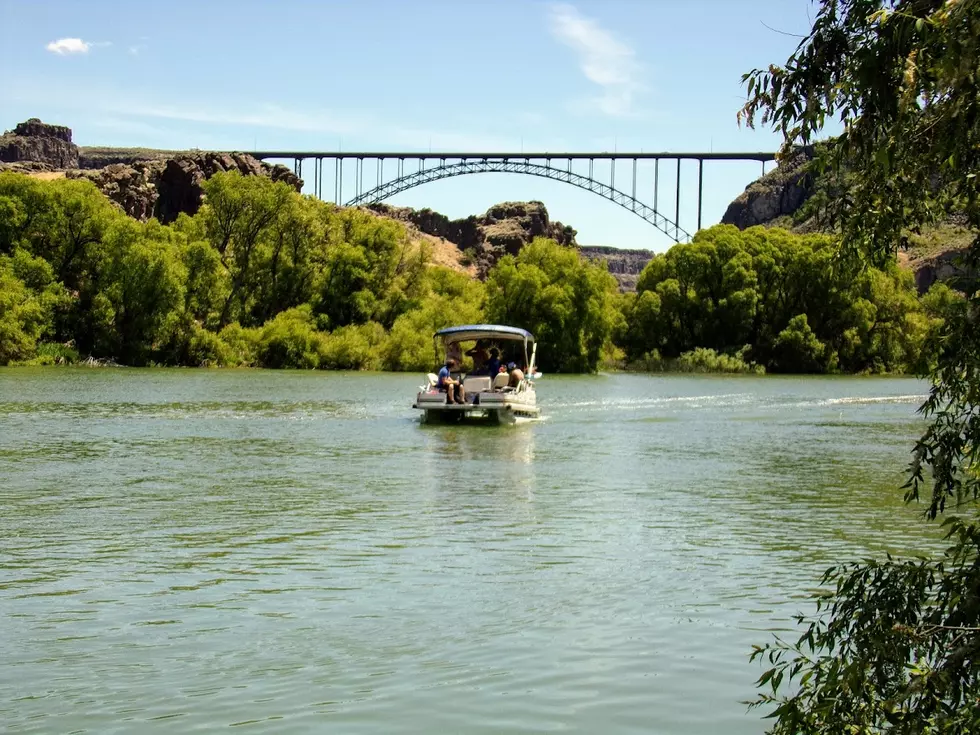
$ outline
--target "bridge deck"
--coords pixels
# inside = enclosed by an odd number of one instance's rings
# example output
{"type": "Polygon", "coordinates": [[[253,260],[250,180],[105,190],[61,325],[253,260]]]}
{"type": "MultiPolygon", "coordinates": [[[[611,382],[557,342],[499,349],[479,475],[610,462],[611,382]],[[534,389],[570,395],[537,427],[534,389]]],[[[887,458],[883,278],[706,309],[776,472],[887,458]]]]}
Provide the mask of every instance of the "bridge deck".
{"type": "Polygon", "coordinates": [[[662,160],[667,159],[704,160],[744,160],[765,162],[774,161],[776,157],[773,152],[503,152],[421,152],[337,151],[255,151],[247,153],[258,159],[296,159],[321,158],[344,159],[376,159],[380,158],[403,159],[427,159],[431,160],[452,159],[562,159],[585,160],[662,160]]]}

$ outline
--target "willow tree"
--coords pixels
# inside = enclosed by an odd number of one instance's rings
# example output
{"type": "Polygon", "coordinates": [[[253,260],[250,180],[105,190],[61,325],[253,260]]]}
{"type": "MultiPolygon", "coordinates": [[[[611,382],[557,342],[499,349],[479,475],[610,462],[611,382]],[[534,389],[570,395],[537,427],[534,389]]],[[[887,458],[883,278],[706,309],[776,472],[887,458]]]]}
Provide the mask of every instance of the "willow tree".
{"type": "MultiPolygon", "coordinates": [[[[907,732],[977,733],[980,727],[980,423],[980,302],[971,288],[961,310],[947,319],[938,363],[931,374],[932,388],[921,410],[932,422],[914,448],[906,497],[911,502],[923,498],[929,520],[944,514],[951,546],[941,558],[849,564],[829,570],[824,579],[835,590],[818,601],[816,613],[798,618],[804,632],[796,642],[778,640],[754,652],[772,665],[761,677],[758,705],[773,707],[774,733],[907,732]]],[[[745,74],[749,95],[739,119],[771,125],[783,133],[787,149],[812,142],[829,121],[838,121],[844,132],[818,153],[817,166],[828,172],[849,172],[847,193],[833,207],[847,253],[876,263],[892,256],[904,234],[953,211],[963,216],[975,237],[964,258],[975,267],[980,260],[980,203],[977,196],[980,167],[980,0],[821,0],[812,29],[785,64],[745,74]]]]}

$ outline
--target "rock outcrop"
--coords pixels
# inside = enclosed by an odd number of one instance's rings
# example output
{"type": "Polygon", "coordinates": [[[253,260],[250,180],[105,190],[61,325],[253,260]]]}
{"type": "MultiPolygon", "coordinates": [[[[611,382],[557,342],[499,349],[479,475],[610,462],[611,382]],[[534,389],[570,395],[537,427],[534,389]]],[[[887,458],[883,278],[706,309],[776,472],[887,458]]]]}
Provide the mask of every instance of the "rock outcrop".
{"type": "Polygon", "coordinates": [[[92,181],[111,199],[121,206],[126,213],[138,219],[156,218],[164,223],[173,222],[181,213],[196,214],[203,200],[203,182],[218,172],[237,171],[245,175],[266,176],[275,181],[283,181],[297,191],[301,190],[303,182],[284,165],[272,166],[247,154],[200,152],[178,155],[165,159],[139,160],[128,163],[112,163],[100,169],[80,169],[67,172],[68,178],[84,178],[92,181]]]}
{"type": "Polygon", "coordinates": [[[108,198],[116,203],[130,216],[143,221],[156,215],[156,207],[159,197],[156,181],[162,168],[161,162],[145,161],[131,165],[113,164],[97,170],[73,170],[66,172],[67,178],[85,178],[93,182],[108,198]]]}
{"type": "Polygon", "coordinates": [[[621,291],[635,291],[638,278],[647,264],[654,256],[653,251],[638,249],[620,249],[612,247],[592,246],[579,246],[579,250],[585,257],[595,261],[601,260],[606,262],[610,273],[616,278],[621,291]]]}
{"type": "Polygon", "coordinates": [[[780,218],[794,214],[807,200],[813,192],[813,181],[806,165],[813,157],[813,147],[801,148],[792,158],[782,160],[777,167],[751,184],[730,204],[721,220],[721,224],[732,224],[742,229],[757,225],[770,225],[780,218]]]}
{"type": "Polygon", "coordinates": [[[913,271],[917,290],[921,295],[937,282],[943,282],[954,288],[959,289],[966,285],[976,283],[977,275],[974,270],[963,264],[962,259],[963,251],[948,251],[934,257],[918,262],[908,263],[913,271]]]}
{"type": "Polygon", "coordinates": [[[3,168],[29,173],[63,171],[67,178],[88,179],[129,215],[142,220],[154,217],[165,223],[173,221],[182,212],[194,215],[201,206],[203,195],[202,182],[219,172],[237,171],[246,176],[263,176],[285,183],[299,192],[304,182],[285,166],[268,164],[244,153],[186,152],[155,151],[147,149],[79,149],[72,141],[72,131],[69,127],[46,124],[33,117],[0,137],[0,161],[3,168]]]}
{"type": "Polygon", "coordinates": [[[70,128],[64,126],[47,124],[34,117],[15,126],[14,131],[6,131],[0,138],[0,162],[10,163],[21,162],[29,162],[45,167],[43,170],[52,170],[77,168],[79,157],[78,148],[72,141],[72,133],[70,128]]]}
{"type": "Polygon", "coordinates": [[[417,210],[405,207],[396,207],[382,203],[369,205],[369,209],[380,214],[412,224],[421,232],[452,242],[475,263],[479,277],[483,278],[500,258],[507,254],[515,255],[536,237],[548,237],[564,245],[575,245],[576,231],[572,228],[550,220],[546,207],[540,201],[525,202],[507,202],[495,205],[483,215],[454,220],[429,209],[417,210]]]}

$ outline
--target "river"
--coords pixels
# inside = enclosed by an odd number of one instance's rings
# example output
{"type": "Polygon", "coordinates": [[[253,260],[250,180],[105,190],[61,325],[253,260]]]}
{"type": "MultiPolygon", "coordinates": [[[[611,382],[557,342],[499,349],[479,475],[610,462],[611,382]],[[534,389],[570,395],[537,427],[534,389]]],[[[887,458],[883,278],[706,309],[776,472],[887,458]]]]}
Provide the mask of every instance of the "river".
{"type": "Polygon", "coordinates": [[[915,379],[645,376],[543,377],[537,389],[545,420],[513,427],[421,426],[409,405],[421,376],[261,371],[94,369],[0,369],[0,722],[18,733],[182,732],[238,725],[251,732],[429,733],[762,733],[760,712],[745,710],[761,668],[747,661],[751,645],[787,629],[826,567],[837,561],[928,548],[939,539],[897,490],[923,420],[915,414],[927,386],[915,379]]]}

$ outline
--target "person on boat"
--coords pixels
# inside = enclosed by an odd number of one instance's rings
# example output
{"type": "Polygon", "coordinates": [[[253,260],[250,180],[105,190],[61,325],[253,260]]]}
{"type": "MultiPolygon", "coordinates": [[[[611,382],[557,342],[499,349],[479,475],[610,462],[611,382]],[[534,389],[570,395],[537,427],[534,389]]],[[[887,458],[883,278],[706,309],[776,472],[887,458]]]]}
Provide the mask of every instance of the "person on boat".
{"type": "Polygon", "coordinates": [[[515,388],[519,386],[525,377],[523,371],[518,367],[516,363],[510,362],[507,367],[510,375],[509,386],[515,388]]]}
{"type": "Polygon", "coordinates": [[[437,386],[440,391],[447,393],[447,398],[449,403],[454,403],[461,404],[465,403],[465,391],[460,381],[456,380],[451,377],[451,372],[458,364],[455,358],[449,357],[443,367],[439,370],[437,386]]]}
{"type": "Polygon", "coordinates": [[[497,348],[491,348],[489,352],[489,358],[486,362],[487,375],[491,376],[491,379],[497,375],[500,370],[501,364],[499,357],[499,352],[497,348]]]}
{"type": "Polygon", "coordinates": [[[486,340],[477,340],[475,347],[465,353],[466,355],[471,357],[473,361],[473,374],[476,375],[482,374],[489,358],[489,355],[486,348],[486,340]]]}
{"type": "Polygon", "coordinates": [[[457,366],[462,363],[462,354],[460,342],[453,342],[448,345],[447,352],[447,357],[454,360],[457,366]]]}

